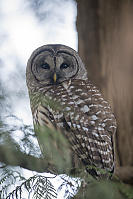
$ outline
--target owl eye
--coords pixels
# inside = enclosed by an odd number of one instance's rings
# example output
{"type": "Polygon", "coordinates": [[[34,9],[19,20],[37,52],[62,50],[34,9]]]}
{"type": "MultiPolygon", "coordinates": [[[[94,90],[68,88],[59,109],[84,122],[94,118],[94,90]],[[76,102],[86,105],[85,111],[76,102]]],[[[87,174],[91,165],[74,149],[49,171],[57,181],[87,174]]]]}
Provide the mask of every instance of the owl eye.
{"type": "Polygon", "coordinates": [[[41,68],[49,70],[50,68],[49,64],[47,63],[43,63],[39,65],[41,66],[41,68]]]}
{"type": "Polygon", "coordinates": [[[70,66],[66,63],[62,63],[60,67],[61,70],[68,68],[70,66]]]}

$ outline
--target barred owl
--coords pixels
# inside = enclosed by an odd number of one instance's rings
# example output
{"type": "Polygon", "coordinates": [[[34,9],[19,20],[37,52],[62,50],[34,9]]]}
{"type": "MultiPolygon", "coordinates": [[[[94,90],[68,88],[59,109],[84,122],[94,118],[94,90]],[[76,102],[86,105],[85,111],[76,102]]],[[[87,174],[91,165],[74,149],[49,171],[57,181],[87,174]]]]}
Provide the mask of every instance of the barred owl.
{"type": "MultiPolygon", "coordinates": [[[[103,169],[113,173],[114,165],[113,137],[116,130],[116,121],[109,105],[103,98],[99,90],[88,80],[87,71],[77,52],[68,46],[57,44],[53,44],[49,45],[45,45],[35,50],[32,54],[28,61],[26,73],[26,77],[29,94],[34,126],[35,124],[52,128],[60,129],[61,132],[65,134],[71,146],[73,152],[78,155],[78,158],[82,161],[84,165],[88,165],[103,169]],[[62,107],[59,109],[53,109],[41,100],[46,98],[58,103],[62,107]]],[[[90,169],[88,172],[97,177],[98,173],[95,169],[90,169]]]]}

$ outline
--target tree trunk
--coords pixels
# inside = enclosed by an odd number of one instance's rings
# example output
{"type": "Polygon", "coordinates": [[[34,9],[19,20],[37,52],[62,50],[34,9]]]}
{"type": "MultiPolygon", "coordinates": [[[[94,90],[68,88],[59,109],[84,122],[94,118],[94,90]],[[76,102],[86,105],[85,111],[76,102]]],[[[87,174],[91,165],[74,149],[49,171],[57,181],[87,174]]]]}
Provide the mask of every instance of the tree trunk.
{"type": "Polygon", "coordinates": [[[77,18],[77,24],[79,47],[79,53],[83,61],[87,67],[89,79],[91,79],[97,86],[101,88],[102,92],[105,97],[110,103],[115,114],[117,121],[118,127],[116,135],[116,139],[115,143],[117,164],[119,166],[133,166],[133,87],[133,20],[133,0],[118,0],[114,1],[110,0],[81,0],[77,0],[77,7],[78,11],[77,18]]]}

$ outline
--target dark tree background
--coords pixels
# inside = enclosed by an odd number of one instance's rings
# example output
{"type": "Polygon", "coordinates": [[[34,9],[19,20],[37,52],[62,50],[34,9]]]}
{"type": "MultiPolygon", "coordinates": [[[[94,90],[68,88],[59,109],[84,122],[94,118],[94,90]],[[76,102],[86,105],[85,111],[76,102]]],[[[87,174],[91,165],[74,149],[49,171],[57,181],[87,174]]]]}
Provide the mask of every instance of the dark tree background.
{"type": "MultiPolygon", "coordinates": [[[[103,93],[106,98],[111,104],[117,120],[118,127],[115,139],[116,157],[116,162],[117,166],[122,166],[127,175],[133,175],[133,117],[133,88],[132,90],[133,82],[133,0],[114,0],[116,1],[108,0],[109,1],[104,0],[100,1],[101,0],[77,0],[77,8],[78,10],[77,21],[78,41],[79,53],[86,65],[88,70],[89,78],[99,87],[100,87],[103,93]]],[[[121,172],[120,170],[116,172],[121,172]]]]}

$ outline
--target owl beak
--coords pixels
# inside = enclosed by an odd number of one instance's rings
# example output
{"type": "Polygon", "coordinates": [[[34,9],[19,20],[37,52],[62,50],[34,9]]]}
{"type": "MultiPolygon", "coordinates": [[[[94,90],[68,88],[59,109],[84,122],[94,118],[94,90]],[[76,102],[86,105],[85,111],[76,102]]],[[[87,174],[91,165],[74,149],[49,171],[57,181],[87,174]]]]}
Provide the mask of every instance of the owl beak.
{"type": "Polygon", "coordinates": [[[53,77],[54,83],[56,83],[57,77],[56,73],[54,73],[53,77]]]}

